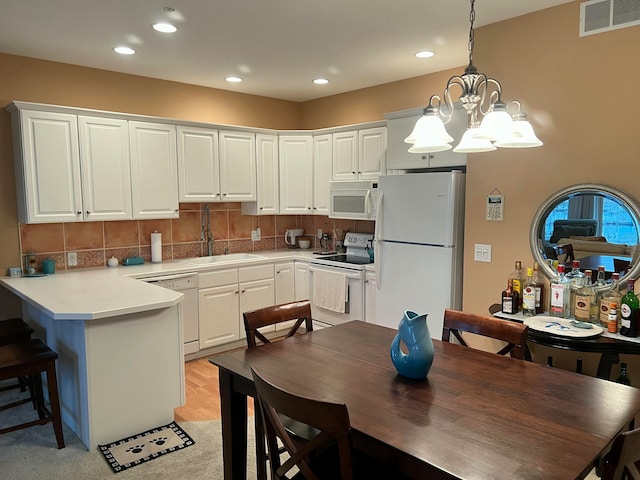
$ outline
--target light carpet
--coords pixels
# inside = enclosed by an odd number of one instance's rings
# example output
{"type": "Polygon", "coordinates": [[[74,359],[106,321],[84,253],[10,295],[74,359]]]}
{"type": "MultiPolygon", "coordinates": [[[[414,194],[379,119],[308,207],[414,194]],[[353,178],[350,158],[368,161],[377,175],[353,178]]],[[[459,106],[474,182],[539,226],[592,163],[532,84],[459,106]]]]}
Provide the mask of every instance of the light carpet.
{"type": "MultiPolygon", "coordinates": [[[[58,451],[51,424],[42,425],[0,435],[0,477],[4,480],[132,480],[137,479],[172,480],[179,478],[187,478],[191,480],[223,479],[222,441],[220,421],[202,421],[198,422],[180,422],[180,425],[196,444],[119,473],[114,473],[107,462],[98,450],[88,451],[85,446],[65,424],[63,429],[66,447],[58,451]]],[[[33,419],[35,413],[29,403],[4,412],[0,412],[0,428],[18,423],[23,419],[33,419]]],[[[249,418],[248,433],[248,479],[255,480],[255,448],[253,424],[253,418],[249,418]]],[[[10,392],[0,393],[0,404],[8,403],[10,392]]]]}

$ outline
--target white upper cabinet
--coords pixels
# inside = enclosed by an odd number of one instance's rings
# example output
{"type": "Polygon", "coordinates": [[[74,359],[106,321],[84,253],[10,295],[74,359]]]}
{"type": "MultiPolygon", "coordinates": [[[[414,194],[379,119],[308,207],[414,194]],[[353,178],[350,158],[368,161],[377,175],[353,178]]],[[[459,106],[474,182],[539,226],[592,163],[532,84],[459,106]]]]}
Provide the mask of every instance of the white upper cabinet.
{"type": "Polygon", "coordinates": [[[82,171],[82,189],[84,220],[94,221],[113,220],[126,220],[132,218],[132,207],[129,138],[128,122],[126,120],[98,117],[78,116],[80,152],[82,171]]]}
{"type": "Polygon", "coordinates": [[[279,175],[278,136],[269,134],[256,134],[256,158],[257,180],[256,202],[243,202],[241,207],[243,214],[254,215],[273,215],[279,213],[279,175]]]}
{"type": "Polygon", "coordinates": [[[256,138],[255,133],[235,131],[221,131],[219,132],[220,150],[220,188],[223,201],[239,202],[244,201],[256,201],[256,138]]]}
{"type": "Polygon", "coordinates": [[[332,177],[332,134],[325,134],[323,135],[317,135],[313,137],[313,214],[329,216],[329,182],[332,177]]]}
{"type": "Polygon", "coordinates": [[[376,180],[385,170],[386,142],[386,127],[376,127],[367,129],[333,133],[333,149],[332,176],[333,180],[376,180]]]}
{"type": "Polygon", "coordinates": [[[130,138],[133,216],[137,219],[178,218],[178,195],[176,133],[176,127],[172,125],[145,122],[129,121],[130,138]]]}
{"type": "MultiPolygon", "coordinates": [[[[403,141],[411,133],[417,121],[422,114],[422,109],[413,109],[405,111],[392,113],[385,115],[388,119],[387,127],[388,135],[387,170],[404,170],[428,168],[462,166],[466,165],[466,154],[456,153],[451,149],[446,151],[433,153],[409,153],[410,144],[403,141]]],[[[444,126],[454,139],[452,148],[458,144],[466,128],[467,117],[465,111],[461,108],[456,108],[454,115],[449,123],[444,126]]]]}
{"type": "Polygon", "coordinates": [[[59,113],[22,110],[12,110],[13,120],[14,150],[19,221],[29,223],[69,222],[82,220],[82,197],[77,122],[77,116],[59,113]]]}
{"type": "Polygon", "coordinates": [[[177,149],[179,192],[179,199],[183,202],[211,202],[220,201],[221,196],[220,185],[220,175],[218,145],[218,130],[194,127],[177,126],[177,149]]]}
{"type": "Polygon", "coordinates": [[[358,179],[365,180],[377,180],[380,175],[385,172],[386,167],[387,131],[386,127],[377,127],[375,128],[363,129],[358,131],[359,162],[358,165],[358,179]]]}
{"type": "Polygon", "coordinates": [[[280,189],[280,214],[313,214],[313,139],[312,135],[303,134],[279,135],[279,167],[280,189]]]}

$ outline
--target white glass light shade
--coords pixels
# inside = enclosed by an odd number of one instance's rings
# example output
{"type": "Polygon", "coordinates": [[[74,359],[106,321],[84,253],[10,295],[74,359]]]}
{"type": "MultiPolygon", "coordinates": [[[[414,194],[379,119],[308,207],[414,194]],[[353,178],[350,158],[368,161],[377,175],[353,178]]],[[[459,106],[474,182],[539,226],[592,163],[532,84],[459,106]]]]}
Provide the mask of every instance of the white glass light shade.
{"type": "Polygon", "coordinates": [[[488,140],[475,137],[479,128],[470,128],[465,131],[460,143],[452,150],[457,153],[471,153],[486,152],[496,150],[496,147],[488,140]]]}
{"type": "Polygon", "coordinates": [[[423,115],[417,121],[410,135],[403,142],[416,144],[417,142],[424,143],[428,142],[441,144],[444,143],[450,143],[454,140],[447,132],[442,121],[438,116],[432,115],[423,115]]]}
{"type": "Polygon", "coordinates": [[[422,143],[419,141],[407,150],[410,153],[433,153],[448,150],[452,148],[452,145],[446,142],[442,143],[430,143],[428,142],[422,143]]]}
{"type": "Polygon", "coordinates": [[[507,148],[526,148],[535,147],[543,145],[543,142],[537,138],[530,123],[526,120],[514,120],[511,134],[503,138],[498,139],[495,143],[496,147],[507,148]]]}
{"type": "Polygon", "coordinates": [[[478,138],[494,141],[509,135],[512,129],[513,119],[506,111],[503,103],[502,106],[492,106],[491,109],[483,119],[475,136],[478,138]]]}

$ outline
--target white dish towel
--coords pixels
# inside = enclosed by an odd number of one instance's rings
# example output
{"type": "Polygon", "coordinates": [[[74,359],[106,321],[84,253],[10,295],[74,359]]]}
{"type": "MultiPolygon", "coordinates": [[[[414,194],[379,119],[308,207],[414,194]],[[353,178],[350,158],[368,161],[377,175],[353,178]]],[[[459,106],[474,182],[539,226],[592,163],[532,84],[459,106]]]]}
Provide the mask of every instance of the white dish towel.
{"type": "Polygon", "coordinates": [[[319,307],[340,313],[345,313],[346,302],[348,301],[348,286],[346,273],[334,272],[323,270],[314,270],[313,275],[313,283],[312,292],[313,304],[319,307]]]}

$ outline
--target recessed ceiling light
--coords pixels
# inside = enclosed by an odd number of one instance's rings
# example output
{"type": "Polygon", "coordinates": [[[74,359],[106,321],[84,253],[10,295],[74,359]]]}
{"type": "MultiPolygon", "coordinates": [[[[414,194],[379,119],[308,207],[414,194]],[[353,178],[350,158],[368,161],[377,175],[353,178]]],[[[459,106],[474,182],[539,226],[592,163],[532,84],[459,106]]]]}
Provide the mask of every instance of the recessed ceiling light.
{"type": "Polygon", "coordinates": [[[237,83],[242,82],[243,79],[239,77],[235,76],[229,76],[225,78],[226,81],[232,83],[237,83]]]}
{"type": "Polygon", "coordinates": [[[119,47],[114,47],[113,49],[116,53],[124,55],[132,55],[136,53],[137,52],[133,49],[129,47],[123,46],[117,46],[119,47]]]}
{"type": "Polygon", "coordinates": [[[156,23],[152,25],[153,29],[159,32],[166,33],[173,33],[177,31],[177,28],[173,25],[169,23],[163,22],[159,22],[161,23],[156,23]]]}
{"type": "Polygon", "coordinates": [[[418,58],[429,58],[434,56],[435,54],[434,52],[430,51],[420,51],[414,54],[418,58]]]}
{"type": "Polygon", "coordinates": [[[314,79],[313,82],[314,84],[321,85],[328,84],[329,82],[329,80],[324,78],[316,78],[318,79],[314,79]]]}

